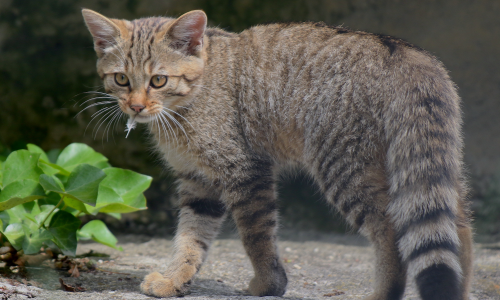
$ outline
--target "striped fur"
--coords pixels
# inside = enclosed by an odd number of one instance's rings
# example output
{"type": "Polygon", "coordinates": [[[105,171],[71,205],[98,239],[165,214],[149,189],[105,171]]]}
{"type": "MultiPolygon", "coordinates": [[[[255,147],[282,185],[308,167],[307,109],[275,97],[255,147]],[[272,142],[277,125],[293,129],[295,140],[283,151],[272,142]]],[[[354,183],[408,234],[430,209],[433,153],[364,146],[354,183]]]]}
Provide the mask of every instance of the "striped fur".
{"type": "Polygon", "coordinates": [[[298,163],[314,177],[330,205],[335,206],[349,222],[373,242],[376,256],[375,292],[367,299],[402,299],[407,278],[415,279],[422,299],[467,299],[471,273],[471,236],[462,163],[461,112],[455,87],[441,63],[422,49],[392,37],[352,31],[319,23],[275,24],[253,27],[239,34],[206,27],[206,15],[200,11],[194,11],[177,18],[149,18],[130,21],[110,19],[89,10],[83,10],[85,21],[94,38],[98,60],[97,69],[104,81],[107,92],[118,99],[116,106],[139,122],[147,123],[160,152],[179,177],[180,215],[176,237],[174,258],[163,274],[155,272],[147,276],[140,287],[144,293],[161,297],[183,295],[202,264],[226,214],[232,214],[256,273],[248,288],[252,295],[284,295],[287,278],[276,248],[277,212],[275,178],[281,166],[298,163]],[[156,88],[149,83],[155,75],[169,76],[165,87],[156,88]],[[131,83],[121,87],[113,80],[116,73],[126,74],[131,83]],[[132,106],[144,108],[138,113],[132,106]]]}

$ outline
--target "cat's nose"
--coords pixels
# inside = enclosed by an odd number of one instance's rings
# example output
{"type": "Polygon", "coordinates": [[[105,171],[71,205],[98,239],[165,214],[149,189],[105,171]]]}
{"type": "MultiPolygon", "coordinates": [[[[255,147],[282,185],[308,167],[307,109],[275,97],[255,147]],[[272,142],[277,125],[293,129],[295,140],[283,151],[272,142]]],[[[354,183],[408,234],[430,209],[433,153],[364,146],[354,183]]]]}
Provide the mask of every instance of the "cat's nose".
{"type": "Polygon", "coordinates": [[[130,108],[136,112],[139,113],[146,107],[143,105],[131,105],[130,108]]]}

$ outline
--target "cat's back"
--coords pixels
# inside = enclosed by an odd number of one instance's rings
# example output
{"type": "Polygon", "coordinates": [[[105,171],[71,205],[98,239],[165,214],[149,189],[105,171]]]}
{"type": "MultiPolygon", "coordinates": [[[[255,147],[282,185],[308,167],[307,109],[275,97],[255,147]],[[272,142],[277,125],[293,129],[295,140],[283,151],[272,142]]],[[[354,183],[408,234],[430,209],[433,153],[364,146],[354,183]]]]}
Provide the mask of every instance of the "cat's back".
{"type": "Polygon", "coordinates": [[[262,59],[269,58],[279,58],[284,59],[288,58],[321,59],[328,52],[331,57],[335,56],[339,59],[357,55],[359,60],[368,59],[373,60],[377,58],[384,60],[391,58],[396,63],[399,56],[408,59],[415,53],[421,53],[420,60],[433,60],[434,58],[421,48],[401,39],[386,35],[351,30],[340,26],[330,26],[320,22],[304,22],[302,23],[280,23],[255,26],[240,33],[238,41],[240,48],[251,50],[254,56],[263,55],[262,59]],[[360,54],[371,55],[365,58],[360,54]],[[338,57],[342,53],[345,57],[338,57]]]}
{"type": "Polygon", "coordinates": [[[459,99],[445,69],[440,62],[426,51],[403,40],[389,36],[349,30],[341,27],[328,26],[323,23],[288,23],[256,26],[242,32],[233,40],[235,52],[238,57],[235,68],[239,73],[235,89],[240,100],[244,127],[253,128],[245,133],[251,143],[270,152],[290,155],[290,149],[297,149],[292,156],[300,157],[309,146],[315,148],[324,137],[337,130],[347,128],[343,135],[351,135],[358,125],[371,129],[363,135],[369,144],[382,143],[381,138],[396,125],[388,121],[405,114],[407,119],[413,117],[412,110],[421,108],[420,97],[443,97],[452,110],[457,110],[459,99]],[[292,146],[288,141],[294,141],[292,146]]]}

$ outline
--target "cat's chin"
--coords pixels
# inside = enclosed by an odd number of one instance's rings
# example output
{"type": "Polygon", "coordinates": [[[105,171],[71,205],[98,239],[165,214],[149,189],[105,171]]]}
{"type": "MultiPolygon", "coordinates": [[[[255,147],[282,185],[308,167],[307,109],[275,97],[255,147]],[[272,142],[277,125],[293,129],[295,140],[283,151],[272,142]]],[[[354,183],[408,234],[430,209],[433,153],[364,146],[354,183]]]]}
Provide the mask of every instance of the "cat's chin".
{"type": "Polygon", "coordinates": [[[150,121],[154,118],[151,116],[144,116],[136,115],[134,121],[138,123],[147,123],[152,122],[150,121]]]}

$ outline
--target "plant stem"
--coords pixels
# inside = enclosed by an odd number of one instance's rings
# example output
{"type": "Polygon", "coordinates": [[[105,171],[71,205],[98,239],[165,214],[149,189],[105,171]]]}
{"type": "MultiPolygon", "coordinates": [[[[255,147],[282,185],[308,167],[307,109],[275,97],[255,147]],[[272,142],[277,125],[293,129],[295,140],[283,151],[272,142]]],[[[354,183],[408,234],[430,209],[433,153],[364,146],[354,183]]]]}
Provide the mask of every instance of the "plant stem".
{"type": "Polygon", "coordinates": [[[38,228],[39,230],[43,225],[44,227],[44,224],[48,218],[54,211],[63,201],[66,196],[63,196],[58,203],[47,215],[41,223],[38,228]]]}
{"type": "Polygon", "coordinates": [[[78,211],[75,215],[75,217],[78,217],[82,212],[83,211],[78,211]]]}

